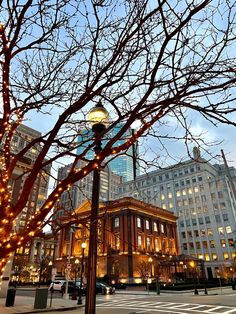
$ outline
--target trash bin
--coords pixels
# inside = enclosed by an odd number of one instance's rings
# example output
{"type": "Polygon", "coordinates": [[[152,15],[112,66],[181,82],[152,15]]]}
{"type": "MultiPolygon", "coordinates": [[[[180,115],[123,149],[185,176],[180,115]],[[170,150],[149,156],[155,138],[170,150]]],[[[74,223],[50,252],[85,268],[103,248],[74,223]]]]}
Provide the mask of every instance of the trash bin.
{"type": "Polygon", "coordinates": [[[46,288],[36,288],[36,290],[34,306],[35,309],[42,309],[47,308],[48,289],[46,288]]]}
{"type": "Polygon", "coordinates": [[[8,288],[7,294],[5,306],[8,307],[12,306],[14,305],[15,297],[16,289],[10,288],[9,290],[8,288]]]}

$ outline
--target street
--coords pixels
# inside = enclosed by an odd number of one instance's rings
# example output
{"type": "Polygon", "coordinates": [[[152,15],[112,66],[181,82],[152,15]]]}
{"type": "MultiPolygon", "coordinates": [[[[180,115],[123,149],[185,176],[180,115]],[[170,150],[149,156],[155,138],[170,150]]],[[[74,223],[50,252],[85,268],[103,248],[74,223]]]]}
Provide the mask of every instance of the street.
{"type": "MultiPolygon", "coordinates": [[[[97,301],[96,314],[134,314],[143,313],[150,314],[167,313],[184,314],[182,313],[191,314],[209,313],[220,314],[236,314],[236,294],[232,293],[215,295],[205,295],[201,293],[200,295],[186,294],[172,294],[156,296],[157,295],[138,295],[118,294],[105,296],[101,295],[97,295],[97,301]]],[[[68,314],[84,314],[84,308],[85,307],[67,311],[68,314]]],[[[50,313],[59,313],[57,311],[50,313]]]]}

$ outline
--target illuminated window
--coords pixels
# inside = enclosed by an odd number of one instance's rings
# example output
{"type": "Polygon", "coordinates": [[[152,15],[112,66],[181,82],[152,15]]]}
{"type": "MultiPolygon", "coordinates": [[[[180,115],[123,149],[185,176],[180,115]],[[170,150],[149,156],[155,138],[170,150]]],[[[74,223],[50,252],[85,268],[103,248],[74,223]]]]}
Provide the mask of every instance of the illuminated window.
{"type": "Polygon", "coordinates": [[[232,252],[232,259],[236,259],[236,252],[232,252]]]}
{"type": "Polygon", "coordinates": [[[169,208],[172,209],[173,207],[173,203],[169,203],[169,208]]]}
{"type": "Polygon", "coordinates": [[[208,236],[213,236],[213,229],[212,228],[208,228],[207,231],[208,236]]]}
{"type": "Polygon", "coordinates": [[[186,191],[187,190],[182,190],[182,195],[186,196],[185,195],[187,194],[186,191]]]}
{"type": "Polygon", "coordinates": [[[151,248],[151,244],[150,237],[147,237],[146,240],[147,250],[150,250],[151,248]]]}
{"type": "Polygon", "coordinates": [[[161,200],[165,200],[165,195],[163,193],[161,196],[161,200]]]}
{"type": "Polygon", "coordinates": [[[172,193],[170,191],[168,194],[168,198],[172,198],[172,193]]]}
{"type": "Polygon", "coordinates": [[[194,188],[194,192],[196,193],[200,190],[199,189],[196,185],[194,188]]]}
{"type": "Polygon", "coordinates": [[[177,206],[180,207],[182,206],[182,201],[180,200],[177,201],[177,206]]]}
{"type": "Polygon", "coordinates": [[[205,255],[205,261],[210,261],[210,256],[207,252],[205,255]]]}
{"type": "Polygon", "coordinates": [[[213,261],[217,261],[218,259],[218,258],[216,253],[212,253],[212,257],[213,261]]]}
{"type": "Polygon", "coordinates": [[[166,209],[166,204],[162,204],[162,208],[165,209],[166,209]]]}
{"type": "Polygon", "coordinates": [[[154,242],[155,240],[155,251],[158,252],[159,252],[160,248],[159,247],[159,242],[157,238],[155,238],[154,242]]]}
{"type": "Polygon", "coordinates": [[[140,217],[137,217],[137,227],[140,228],[141,228],[141,221],[140,217]]]}
{"type": "Polygon", "coordinates": [[[119,236],[115,236],[115,247],[117,250],[120,249],[120,237],[119,236]]]}
{"type": "Polygon", "coordinates": [[[114,221],[114,225],[115,229],[117,227],[119,227],[119,217],[116,217],[114,221]]]}
{"type": "Polygon", "coordinates": [[[145,225],[147,230],[149,230],[150,229],[149,220],[145,220],[145,225]]]}
{"type": "Polygon", "coordinates": [[[153,228],[156,233],[158,231],[157,224],[155,221],[153,224],[153,228]]]}
{"type": "Polygon", "coordinates": [[[206,230],[205,229],[201,229],[200,232],[201,232],[201,236],[204,237],[206,236],[206,230]]]}
{"type": "Polygon", "coordinates": [[[207,241],[203,241],[202,244],[204,249],[207,249],[208,248],[207,243],[207,241]]]}
{"type": "Polygon", "coordinates": [[[218,230],[219,235],[224,235],[224,228],[223,227],[219,227],[218,230]]]}
{"type": "Polygon", "coordinates": [[[199,254],[197,255],[198,259],[203,259],[203,255],[201,254],[199,254]]]}
{"type": "Polygon", "coordinates": [[[220,241],[221,243],[221,247],[226,247],[226,240],[222,239],[220,241]]]}
{"type": "Polygon", "coordinates": [[[214,248],[215,247],[215,243],[214,240],[210,240],[209,243],[210,241],[210,248],[214,248]]]}
{"type": "Polygon", "coordinates": [[[181,196],[181,192],[179,190],[176,192],[176,196],[179,197],[181,196]]]}
{"type": "Polygon", "coordinates": [[[188,190],[188,194],[192,194],[192,189],[190,187],[188,190]]]}
{"type": "Polygon", "coordinates": [[[142,236],[140,235],[139,234],[137,239],[138,241],[138,248],[141,249],[142,249],[142,236]]]}
{"type": "Polygon", "coordinates": [[[229,258],[229,254],[226,252],[223,253],[224,260],[228,260],[229,258]]]}
{"type": "Polygon", "coordinates": [[[161,224],[160,228],[161,226],[161,233],[165,233],[165,229],[163,224],[161,224]]]}

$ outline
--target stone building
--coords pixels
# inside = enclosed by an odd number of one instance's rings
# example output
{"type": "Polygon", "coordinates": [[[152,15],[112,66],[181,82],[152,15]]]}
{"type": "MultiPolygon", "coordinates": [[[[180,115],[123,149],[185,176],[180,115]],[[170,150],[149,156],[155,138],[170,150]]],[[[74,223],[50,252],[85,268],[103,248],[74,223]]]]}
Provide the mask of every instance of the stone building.
{"type": "MultiPolygon", "coordinates": [[[[101,278],[107,275],[116,281],[127,282],[140,282],[148,277],[156,276],[158,271],[157,266],[160,259],[164,257],[169,258],[178,254],[177,236],[176,229],[176,217],[173,213],[155,206],[130,198],[124,198],[116,200],[100,203],[98,226],[98,247],[97,276],[101,278]],[[152,257],[152,262],[149,261],[152,257]]],[[[76,211],[83,223],[80,224],[75,228],[71,238],[68,236],[70,227],[62,231],[59,238],[58,251],[59,255],[56,262],[57,272],[64,274],[69,256],[72,270],[71,277],[74,276],[73,269],[75,260],[82,257],[81,243],[86,241],[87,245],[85,252],[85,261],[87,260],[89,241],[89,229],[88,220],[90,213],[90,203],[86,200],[76,211]]],[[[163,281],[166,275],[162,272],[163,281]]]]}

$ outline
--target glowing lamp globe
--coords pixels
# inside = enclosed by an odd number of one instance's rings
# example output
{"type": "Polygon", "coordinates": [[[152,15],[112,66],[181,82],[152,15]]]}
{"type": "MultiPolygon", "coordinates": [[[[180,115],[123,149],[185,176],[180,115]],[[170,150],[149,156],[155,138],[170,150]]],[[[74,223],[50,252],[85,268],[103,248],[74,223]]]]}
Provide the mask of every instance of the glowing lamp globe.
{"type": "Polygon", "coordinates": [[[109,122],[109,114],[107,110],[105,109],[101,103],[102,102],[98,102],[95,107],[92,108],[89,113],[88,118],[89,116],[89,121],[91,125],[93,132],[100,132],[104,131],[109,122]]]}

